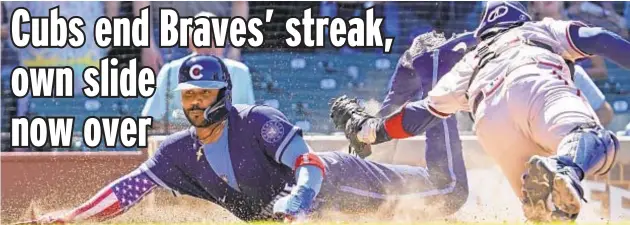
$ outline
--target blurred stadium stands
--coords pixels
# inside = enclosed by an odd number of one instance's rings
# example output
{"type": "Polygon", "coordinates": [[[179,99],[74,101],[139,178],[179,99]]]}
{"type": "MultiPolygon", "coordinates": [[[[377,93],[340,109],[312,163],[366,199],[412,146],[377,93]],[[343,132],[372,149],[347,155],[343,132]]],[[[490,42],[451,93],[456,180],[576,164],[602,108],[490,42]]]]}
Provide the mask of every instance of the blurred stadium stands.
{"type": "MultiPolygon", "coordinates": [[[[256,49],[248,48],[243,50],[242,61],[249,67],[253,77],[256,100],[258,104],[264,104],[276,107],[285,113],[291,121],[302,127],[308,133],[329,134],[334,131],[328,118],[328,101],[335,96],[346,94],[365,100],[374,99],[381,102],[386,91],[388,81],[400,55],[407,47],[415,35],[435,29],[447,33],[447,35],[475,29],[483,3],[479,2],[282,2],[261,1],[249,3],[250,17],[264,15],[265,9],[274,8],[273,22],[262,27],[267,37],[264,46],[256,49]],[[337,49],[330,47],[315,49],[300,48],[288,49],[281,43],[290,36],[284,31],[284,21],[290,17],[300,17],[304,9],[312,6],[314,13],[324,16],[337,16],[346,17],[361,16],[361,11],[368,7],[374,7],[377,16],[385,17],[384,25],[384,35],[396,37],[393,54],[381,54],[379,49],[355,49],[345,48],[337,49]]],[[[90,99],[77,95],[74,99],[42,98],[29,100],[29,116],[75,116],[75,135],[77,135],[85,119],[89,116],[139,116],[146,99],[126,99],[98,98],[90,99]]],[[[607,96],[617,115],[610,128],[616,131],[623,130],[630,121],[630,77],[627,71],[608,61],[608,78],[603,80],[596,80],[596,84],[607,96]]],[[[127,58],[138,57],[139,49],[114,49],[109,51],[109,55],[123,56],[127,58]]],[[[2,104],[6,106],[14,101],[4,88],[2,104]]],[[[3,133],[8,131],[9,117],[4,114],[2,120],[3,133]]],[[[129,2],[123,2],[122,12],[129,13],[131,9],[129,2]]],[[[75,150],[89,150],[81,147],[82,143],[79,138],[75,150]]],[[[118,150],[133,150],[122,148],[114,148],[118,150]]],[[[161,130],[153,134],[164,134],[161,130]]],[[[174,59],[165,57],[166,62],[174,59]]],[[[3,75],[3,83],[7,81],[3,75]]]]}

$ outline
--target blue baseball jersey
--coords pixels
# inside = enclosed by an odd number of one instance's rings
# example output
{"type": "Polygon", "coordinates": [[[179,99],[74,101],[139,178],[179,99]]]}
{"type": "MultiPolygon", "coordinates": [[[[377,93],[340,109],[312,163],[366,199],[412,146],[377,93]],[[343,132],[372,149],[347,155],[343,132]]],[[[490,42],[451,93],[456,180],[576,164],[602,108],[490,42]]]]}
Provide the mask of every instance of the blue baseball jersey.
{"type": "MultiPolygon", "coordinates": [[[[209,145],[204,145],[197,139],[194,127],[181,131],[168,137],[150,159],[139,168],[140,175],[136,175],[139,180],[148,179],[160,186],[171,190],[177,194],[183,194],[204,199],[217,204],[232,212],[236,216],[247,221],[273,218],[272,211],[274,202],[290,193],[296,181],[294,171],[288,166],[281,162],[282,156],[292,151],[287,146],[294,137],[302,135],[301,130],[290,123],[282,113],[270,107],[262,106],[234,105],[229,114],[227,126],[218,141],[209,145]]],[[[425,198],[439,195],[428,177],[430,172],[424,167],[382,164],[362,159],[345,153],[335,152],[322,152],[317,154],[323,161],[326,173],[320,191],[315,200],[315,210],[332,209],[356,213],[360,211],[375,211],[386,201],[407,198],[425,198]]]]}
{"type": "Polygon", "coordinates": [[[265,107],[256,107],[241,105],[235,105],[229,114],[229,123],[224,134],[226,139],[219,140],[216,144],[220,145],[222,141],[226,141],[229,146],[221,156],[231,162],[231,175],[236,181],[231,186],[227,179],[228,174],[219,170],[214,170],[205,155],[204,146],[197,138],[195,129],[191,128],[169,136],[150,159],[141,166],[141,171],[145,172],[154,182],[177,193],[190,195],[208,200],[224,207],[239,217],[245,220],[251,220],[271,216],[272,203],[275,197],[281,194],[287,186],[292,186],[295,182],[293,171],[278,161],[292,137],[302,133],[299,128],[289,123],[283,115],[274,110],[270,110],[265,107]]]}

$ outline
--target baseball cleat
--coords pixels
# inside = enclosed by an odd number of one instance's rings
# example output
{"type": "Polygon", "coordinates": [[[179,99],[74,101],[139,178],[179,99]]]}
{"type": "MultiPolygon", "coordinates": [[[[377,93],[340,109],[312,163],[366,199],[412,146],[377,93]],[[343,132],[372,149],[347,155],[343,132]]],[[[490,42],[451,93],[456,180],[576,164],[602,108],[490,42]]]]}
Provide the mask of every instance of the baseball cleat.
{"type": "Polygon", "coordinates": [[[572,170],[563,165],[559,164],[556,159],[538,156],[533,156],[526,165],[527,167],[527,175],[523,176],[523,185],[522,189],[524,197],[523,202],[523,208],[525,216],[529,220],[537,222],[563,220],[574,220],[579,212],[581,207],[582,193],[579,181],[572,170]]]}
{"type": "Polygon", "coordinates": [[[568,214],[577,214],[580,212],[581,204],[582,197],[575,185],[579,185],[579,181],[576,183],[571,177],[567,175],[562,173],[558,173],[554,178],[553,182],[553,186],[552,199],[555,206],[560,210],[568,214]]]}

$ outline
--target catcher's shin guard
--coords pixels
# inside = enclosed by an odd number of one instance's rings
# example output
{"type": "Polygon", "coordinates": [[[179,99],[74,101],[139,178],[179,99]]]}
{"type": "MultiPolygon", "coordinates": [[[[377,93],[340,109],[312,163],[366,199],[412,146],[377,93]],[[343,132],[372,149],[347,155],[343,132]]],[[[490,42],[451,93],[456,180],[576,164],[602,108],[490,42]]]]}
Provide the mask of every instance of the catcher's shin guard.
{"type": "Polygon", "coordinates": [[[619,146],[619,142],[615,135],[610,131],[606,130],[600,126],[595,124],[589,124],[577,128],[566,136],[559,145],[558,150],[558,155],[561,160],[574,163],[582,172],[580,179],[588,175],[605,175],[613,166],[619,146]]]}

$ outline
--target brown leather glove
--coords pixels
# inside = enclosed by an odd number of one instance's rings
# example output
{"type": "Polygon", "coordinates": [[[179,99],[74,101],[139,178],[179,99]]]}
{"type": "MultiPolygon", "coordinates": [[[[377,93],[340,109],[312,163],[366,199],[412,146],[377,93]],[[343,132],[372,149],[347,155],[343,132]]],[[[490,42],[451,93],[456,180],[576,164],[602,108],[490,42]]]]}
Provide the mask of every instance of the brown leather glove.
{"type": "Polygon", "coordinates": [[[358,102],[356,98],[351,99],[344,95],[333,100],[331,104],[330,116],[336,129],[343,129],[346,137],[350,141],[349,152],[353,153],[362,158],[368,157],[372,153],[370,144],[360,142],[357,138],[357,133],[361,128],[362,125],[369,119],[374,117],[366,113],[364,108],[358,102]]]}

